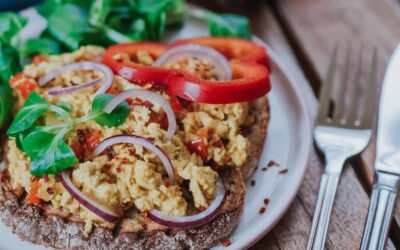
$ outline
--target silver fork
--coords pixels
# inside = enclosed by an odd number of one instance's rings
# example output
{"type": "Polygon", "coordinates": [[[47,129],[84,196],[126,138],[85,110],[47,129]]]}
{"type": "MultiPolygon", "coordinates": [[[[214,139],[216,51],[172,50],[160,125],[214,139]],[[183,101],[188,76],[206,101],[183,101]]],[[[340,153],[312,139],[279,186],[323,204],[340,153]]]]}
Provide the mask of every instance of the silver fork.
{"type": "Polygon", "coordinates": [[[365,90],[368,94],[363,96],[359,91],[362,87],[361,75],[362,49],[360,51],[354,81],[350,80],[349,68],[350,64],[351,46],[347,48],[346,66],[338,84],[340,90],[333,101],[330,96],[333,87],[338,54],[338,47],[336,45],[328,71],[327,78],[320,93],[320,104],[316,120],[316,125],[314,129],[314,140],[317,147],[323,154],[325,159],[325,169],[320,182],[320,186],[311,229],[307,247],[307,249],[319,250],[324,248],[330,216],[341,172],[345,163],[349,158],[361,153],[366,147],[371,139],[373,122],[375,117],[375,112],[371,112],[374,108],[376,95],[373,90],[375,85],[376,57],[376,50],[374,51],[369,76],[368,83],[365,90]],[[358,116],[360,108],[359,102],[366,97],[362,115],[358,116]],[[346,94],[350,91],[351,100],[350,104],[346,104],[346,94]],[[330,113],[331,100],[334,104],[333,117],[329,117],[330,113]],[[347,88],[348,84],[354,84],[352,91],[347,88]]]}

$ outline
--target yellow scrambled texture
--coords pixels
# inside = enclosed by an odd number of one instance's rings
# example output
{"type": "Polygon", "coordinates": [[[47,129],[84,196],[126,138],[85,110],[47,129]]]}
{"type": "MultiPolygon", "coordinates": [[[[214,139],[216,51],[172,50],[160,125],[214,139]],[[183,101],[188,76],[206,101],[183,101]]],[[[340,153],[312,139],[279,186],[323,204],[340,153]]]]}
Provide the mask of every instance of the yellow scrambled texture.
{"type": "MultiPolygon", "coordinates": [[[[111,136],[121,134],[134,134],[153,139],[166,153],[170,158],[177,174],[178,182],[174,185],[170,185],[164,168],[157,156],[141,147],[132,145],[115,145],[109,152],[92,159],[88,157],[73,167],[71,180],[85,194],[122,215],[125,210],[134,207],[142,211],[147,211],[156,207],[167,214],[183,216],[187,213],[188,202],[184,197],[181,190],[182,183],[187,182],[196,208],[207,208],[215,195],[215,183],[218,173],[209,166],[212,161],[218,166],[240,167],[246,160],[246,151],[249,145],[248,140],[240,134],[240,128],[245,122],[248,116],[248,105],[244,103],[219,105],[193,104],[178,115],[178,131],[171,140],[166,140],[166,131],[151,117],[163,115],[163,111],[156,105],[149,107],[141,105],[132,105],[131,113],[124,123],[117,127],[103,127],[92,121],[80,124],[73,129],[68,136],[67,143],[71,145],[77,142],[82,133],[99,132],[102,140],[111,136]],[[200,129],[207,130],[207,137],[202,139],[207,147],[207,158],[203,159],[195,153],[190,153],[186,146],[187,142],[197,137],[200,129]]],[[[69,71],[52,81],[46,86],[35,90],[47,101],[53,104],[63,101],[71,107],[72,117],[80,117],[90,113],[92,96],[96,88],[59,96],[48,95],[48,89],[55,86],[69,86],[74,83],[80,83],[102,76],[98,71],[69,71]]],[[[91,231],[93,223],[102,222],[100,218],[79,204],[64,188],[56,175],[51,175],[40,179],[41,186],[37,196],[45,202],[51,203],[54,208],[77,216],[87,222],[86,230],[91,231]]],[[[86,60],[96,60],[104,51],[101,47],[87,46],[73,53],[56,56],[47,56],[43,62],[26,66],[23,72],[26,76],[36,79],[63,65],[86,60]]],[[[11,139],[9,143],[8,161],[12,187],[15,189],[23,187],[28,193],[32,185],[32,177],[29,171],[30,158],[16,147],[15,141],[11,139]]],[[[120,92],[130,88],[140,88],[142,87],[131,83],[116,75],[113,82],[113,88],[120,92]]],[[[16,110],[20,109],[24,101],[16,90],[15,92],[18,102],[16,110]]],[[[143,53],[137,57],[147,64],[154,63],[143,53]]],[[[161,93],[167,99],[171,98],[165,93],[161,93]]]]}

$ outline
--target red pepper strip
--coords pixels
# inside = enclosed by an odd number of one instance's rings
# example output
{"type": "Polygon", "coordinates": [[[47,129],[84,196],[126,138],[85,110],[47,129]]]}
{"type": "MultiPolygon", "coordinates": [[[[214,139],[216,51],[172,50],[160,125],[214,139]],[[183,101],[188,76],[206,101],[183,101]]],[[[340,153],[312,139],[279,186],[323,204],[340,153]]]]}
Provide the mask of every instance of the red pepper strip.
{"type": "Polygon", "coordinates": [[[223,104],[239,102],[244,102],[257,99],[269,92],[271,88],[268,69],[262,65],[257,63],[234,60],[230,62],[233,71],[234,79],[230,81],[212,81],[200,79],[192,75],[182,71],[180,71],[170,76],[167,80],[167,85],[169,93],[176,95],[187,100],[203,103],[216,104],[223,104]]]}
{"type": "Polygon", "coordinates": [[[169,94],[191,101],[214,104],[221,104],[250,101],[265,95],[270,89],[269,73],[268,69],[261,64],[267,62],[268,58],[264,49],[252,42],[246,40],[234,38],[198,38],[200,39],[184,40],[177,41],[176,44],[193,41],[208,42],[203,45],[213,46],[229,58],[235,58],[230,61],[233,73],[233,80],[224,82],[220,81],[211,81],[199,79],[183,70],[165,69],[166,68],[144,66],[134,62],[119,60],[114,57],[115,54],[125,53],[134,58],[139,50],[148,51],[153,58],[157,58],[167,47],[163,45],[154,43],[144,42],[115,45],[107,49],[104,57],[103,62],[113,69],[116,73],[128,80],[137,83],[150,83],[165,86],[169,94]]]}
{"type": "Polygon", "coordinates": [[[198,38],[194,38],[178,40],[170,45],[173,47],[179,45],[193,43],[202,45],[210,47],[218,51],[225,56],[228,60],[237,59],[244,61],[250,61],[259,63],[268,66],[269,64],[269,59],[267,54],[265,48],[262,47],[251,41],[239,38],[217,37],[200,37],[198,38]]]}
{"type": "Polygon", "coordinates": [[[151,83],[158,84],[162,84],[167,76],[171,74],[171,70],[148,66],[145,66],[141,64],[130,61],[126,61],[120,60],[114,58],[115,55],[121,53],[128,54],[132,58],[136,58],[138,51],[144,51],[148,52],[153,59],[158,58],[167,48],[167,46],[162,44],[149,42],[136,42],[132,43],[122,44],[117,44],[112,46],[108,48],[103,58],[103,63],[109,66],[115,73],[120,75],[126,79],[135,83],[142,84],[151,83]]]}

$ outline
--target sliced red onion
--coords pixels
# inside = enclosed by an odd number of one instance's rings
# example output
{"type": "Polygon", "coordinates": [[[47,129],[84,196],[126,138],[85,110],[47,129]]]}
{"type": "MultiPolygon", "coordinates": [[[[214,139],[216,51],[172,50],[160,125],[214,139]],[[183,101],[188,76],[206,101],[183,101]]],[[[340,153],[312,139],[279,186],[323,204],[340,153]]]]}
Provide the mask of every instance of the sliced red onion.
{"type": "Polygon", "coordinates": [[[110,137],[106,139],[99,143],[93,152],[93,156],[97,156],[103,152],[107,148],[113,145],[118,144],[124,144],[124,143],[142,146],[143,147],[151,151],[157,155],[162,162],[165,168],[169,178],[170,183],[173,184],[175,183],[175,174],[173,166],[171,161],[165,152],[158,146],[153,142],[146,138],[134,135],[118,135],[116,136],[110,137]]]}
{"type": "Polygon", "coordinates": [[[131,89],[123,92],[114,97],[105,107],[103,112],[109,113],[121,102],[128,98],[137,98],[147,100],[155,103],[159,105],[163,109],[167,116],[169,125],[168,124],[167,136],[168,140],[172,138],[176,130],[177,125],[176,124],[176,118],[171,106],[169,102],[165,98],[158,94],[148,90],[136,89],[131,89]]]}
{"type": "Polygon", "coordinates": [[[164,52],[156,61],[154,65],[159,67],[164,66],[169,64],[173,64],[179,61],[190,57],[194,57],[207,62],[213,65],[216,69],[216,73],[219,81],[227,81],[232,79],[232,70],[228,61],[224,55],[213,49],[209,47],[197,44],[186,44],[171,48],[164,52]]]}
{"type": "Polygon", "coordinates": [[[164,215],[161,211],[154,209],[148,212],[148,217],[157,223],[170,228],[191,228],[200,226],[210,221],[218,215],[222,208],[225,200],[225,196],[226,192],[222,181],[219,176],[217,180],[216,194],[215,198],[208,208],[201,212],[195,215],[187,216],[180,216],[164,215]]]}
{"type": "MultiPolygon", "coordinates": [[[[67,65],[56,69],[45,75],[40,78],[38,83],[40,87],[45,85],[51,80],[63,73],[67,71],[74,70],[92,70],[99,71],[103,74],[104,78],[104,81],[100,88],[96,91],[95,95],[101,94],[106,92],[111,86],[113,81],[113,77],[114,75],[111,69],[108,67],[102,64],[89,61],[82,61],[84,62],[79,62],[67,65]]],[[[74,91],[75,91],[79,89],[74,89],[74,91]]],[[[71,88],[73,87],[68,87],[71,88]]]]}
{"type": "Polygon", "coordinates": [[[101,78],[97,78],[88,82],[74,86],[64,88],[56,87],[49,89],[48,93],[55,96],[60,95],[67,94],[80,90],[95,86],[100,83],[102,82],[102,80],[101,78]]]}
{"type": "Polygon", "coordinates": [[[61,174],[61,181],[66,190],[70,193],[72,197],[89,210],[94,213],[98,216],[105,220],[109,222],[113,222],[119,218],[119,216],[115,213],[106,207],[94,201],[86,195],[79,190],[72,182],[70,178],[70,171],[63,171],[61,174]]]}

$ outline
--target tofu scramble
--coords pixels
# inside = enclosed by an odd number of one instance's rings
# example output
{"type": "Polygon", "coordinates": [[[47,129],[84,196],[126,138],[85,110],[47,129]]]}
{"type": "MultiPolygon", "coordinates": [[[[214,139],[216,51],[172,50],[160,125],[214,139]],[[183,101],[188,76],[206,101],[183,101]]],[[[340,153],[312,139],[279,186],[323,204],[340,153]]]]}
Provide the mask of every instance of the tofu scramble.
{"type": "MultiPolygon", "coordinates": [[[[239,103],[223,105],[217,105],[193,103],[185,103],[182,111],[176,114],[178,126],[177,131],[171,140],[167,140],[165,127],[163,121],[165,116],[161,108],[154,104],[139,100],[132,100],[130,116],[118,127],[103,127],[91,120],[77,125],[68,135],[67,143],[73,148],[80,162],[72,168],[72,182],[85,194],[121,215],[128,209],[135,208],[142,212],[157,208],[165,214],[183,216],[189,213],[189,203],[193,201],[194,207],[200,210],[208,207],[215,196],[217,169],[223,167],[241,167],[246,160],[250,141],[241,134],[241,127],[253,121],[249,113],[249,103],[239,103]],[[98,142],[112,136],[122,134],[135,134],[151,139],[164,150],[171,160],[177,175],[177,183],[171,186],[161,162],[156,155],[142,147],[134,145],[115,145],[103,154],[91,159],[90,152],[98,142]],[[203,156],[192,151],[188,145],[191,141],[200,139],[204,143],[206,152],[203,156]],[[85,152],[77,152],[75,145],[85,144],[85,152]],[[183,190],[186,186],[192,197],[192,201],[185,196],[183,190]],[[92,145],[86,144],[93,141],[92,145]]],[[[8,169],[13,189],[29,192],[34,181],[39,181],[40,185],[37,196],[57,210],[78,216],[82,220],[86,222],[86,233],[89,234],[94,224],[105,221],[79,204],[65,189],[56,175],[48,175],[39,179],[31,175],[29,170],[30,160],[26,154],[17,148],[15,140],[9,139],[7,158],[9,164],[8,169]]],[[[50,104],[64,104],[69,108],[72,117],[82,117],[91,111],[92,94],[96,91],[96,87],[64,95],[54,96],[48,94],[48,89],[58,86],[66,87],[85,82],[102,76],[100,72],[84,70],[70,71],[56,78],[44,87],[34,89],[50,104]]],[[[86,46],[73,53],[54,56],[43,56],[43,60],[26,66],[17,81],[34,80],[61,66],[80,61],[96,61],[103,52],[103,48],[92,46],[86,46]]],[[[211,80],[214,76],[209,65],[197,59],[169,66],[173,68],[188,67],[196,76],[211,80]]],[[[151,85],[137,85],[115,75],[113,81],[112,89],[116,93],[135,88],[150,89],[151,85]]],[[[145,65],[152,65],[153,59],[145,52],[138,52],[137,61],[145,65]]],[[[23,107],[24,99],[19,91],[14,91],[17,100],[16,111],[23,107]]],[[[162,90],[152,89],[171,102],[174,99],[162,90]]],[[[59,122],[52,114],[46,114],[46,122],[59,122]]],[[[122,53],[120,57],[129,60],[122,53]]]]}

